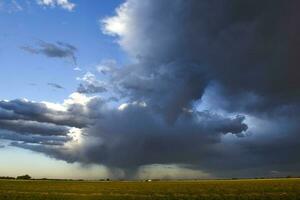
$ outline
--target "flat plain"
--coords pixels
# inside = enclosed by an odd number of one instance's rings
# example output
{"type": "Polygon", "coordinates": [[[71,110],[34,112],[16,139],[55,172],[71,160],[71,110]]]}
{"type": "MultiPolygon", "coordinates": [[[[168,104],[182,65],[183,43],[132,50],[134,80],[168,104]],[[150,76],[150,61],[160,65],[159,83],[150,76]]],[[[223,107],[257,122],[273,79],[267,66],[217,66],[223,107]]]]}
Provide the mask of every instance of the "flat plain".
{"type": "Polygon", "coordinates": [[[207,200],[264,200],[292,200],[300,199],[300,179],[255,179],[251,180],[211,180],[189,181],[155,181],[151,182],[133,181],[114,181],[110,182],[92,181],[29,181],[5,180],[0,180],[0,200],[114,200],[118,199],[123,200],[171,200],[207,200]]]}

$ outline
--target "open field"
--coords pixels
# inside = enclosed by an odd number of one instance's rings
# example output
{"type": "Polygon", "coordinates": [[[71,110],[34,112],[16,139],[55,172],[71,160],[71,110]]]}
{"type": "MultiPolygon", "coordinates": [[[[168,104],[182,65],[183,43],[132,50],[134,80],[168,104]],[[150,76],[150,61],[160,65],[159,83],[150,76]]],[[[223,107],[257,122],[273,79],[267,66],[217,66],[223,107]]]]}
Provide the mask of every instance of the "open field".
{"type": "Polygon", "coordinates": [[[223,199],[236,200],[253,200],[251,199],[268,200],[286,199],[289,200],[300,199],[300,179],[275,179],[273,180],[263,179],[261,180],[230,180],[226,181],[222,180],[194,181],[174,181],[152,182],[99,182],[77,181],[27,181],[5,180],[0,180],[0,200],[80,200],[112,200],[119,199],[123,200],[132,199],[156,199],[171,200],[184,199],[189,200],[198,199],[219,200],[223,199]]]}

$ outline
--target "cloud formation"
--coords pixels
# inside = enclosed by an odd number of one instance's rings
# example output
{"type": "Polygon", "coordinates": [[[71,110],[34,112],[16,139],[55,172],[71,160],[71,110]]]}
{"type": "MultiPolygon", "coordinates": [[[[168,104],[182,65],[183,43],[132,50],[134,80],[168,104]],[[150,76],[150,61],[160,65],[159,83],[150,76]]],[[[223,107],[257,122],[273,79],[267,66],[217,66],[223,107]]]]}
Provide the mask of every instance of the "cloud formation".
{"type": "MultiPolygon", "coordinates": [[[[80,98],[76,100],[76,94],[69,99],[62,105],[58,105],[50,103],[45,102],[39,103],[28,101],[29,100],[20,99],[9,101],[0,101],[0,120],[22,120],[38,122],[43,123],[50,123],[58,125],[80,128],[87,126],[89,120],[86,115],[89,113],[84,112],[84,107],[81,103],[86,101],[80,98]],[[72,118],[74,114],[79,115],[75,118],[72,118]]],[[[18,121],[17,124],[22,124],[22,121],[18,121]]]]}
{"type": "Polygon", "coordinates": [[[14,141],[11,145],[15,146],[26,145],[32,145],[36,146],[38,145],[47,147],[52,146],[56,148],[65,148],[73,142],[76,142],[81,134],[81,130],[93,123],[93,118],[90,114],[90,111],[85,108],[87,102],[91,100],[89,97],[84,97],[77,93],[70,96],[63,104],[56,104],[48,102],[44,102],[38,103],[26,100],[0,101],[0,139],[14,141]]]}
{"type": "Polygon", "coordinates": [[[217,84],[224,96],[233,97],[229,99],[235,106],[238,95],[253,95],[254,104],[261,104],[258,109],[279,106],[285,103],[297,102],[300,96],[296,86],[300,86],[297,64],[299,59],[292,53],[297,51],[299,44],[296,35],[299,31],[296,20],[297,15],[293,9],[299,4],[295,1],[285,3],[281,1],[260,1],[242,2],[233,0],[219,4],[215,1],[210,2],[189,0],[185,2],[180,0],[175,3],[163,2],[150,2],[138,3],[133,0],[129,0],[118,9],[116,16],[103,20],[104,33],[108,33],[119,37],[119,43],[129,54],[138,58],[138,63],[125,69],[127,74],[123,78],[122,83],[138,97],[153,99],[155,103],[163,104],[167,113],[171,112],[178,113],[180,108],[187,105],[192,101],[200,99],[209,84],[217,84]],[[180,100],[172,95],[182,96],[180,100]],[[212,16],[210,10],[216,14],[212,16]]]}
{"type": "MultiPolygon", "coordinates": [[[[241,116],[226,117],[214,113],[206,112],[196,112],[186,111],[173,125],[169,125],[160,115],[144,104],[135,102],[121,106],[117,108],[112,108],[109,104],[104,102],[98,97],[93,97],[81,105],[82,109],[72,109],[78,105],[70,103],[64,115],[73,116],[67,119],[62,118],[63,114],[55,115],[59,118],[55,120],[47,120],[47,124],[51,121],[55,126],[31,127],[27,123],[28,131],[22,128],[22,124],[15,124],[21,129],[12,128],[8,125],[2,126],[18,134],[8,134],[5,132],[1,134],[1,138],[22,142],[14,142],[12,145],[44,153],[56,159],[61,159],[71,162],[79,162],[89,164],[102,164],[113,169],[121,169],[125,171],[126,176],[130,177],[134,176],[137,172],[140,166],[149,165],[156,163],[164,164],[177,163],[182,163],[190,165],[197,164],[201,159],[206,157],[205,153],[210,151],[211,145],[218,144],[222,136],[228,134],[232,134],[236,135],[243,134],[248,128],[244,122],[245,118],[241,116]],[[76,126],[73,134],[72,129],[68,129],[59,131],[58,127],[65,126],[69,127],[79,121],[81,121],[80,116],[84,113],[89,120],[84,127],[76,126]],[[60,144],[64,141],[64,145],[60,144]],[[36,134],[37,136],[31,137],[36,134]]],[[[8,108],[15,113],[20,113],[20,110],[28,110],[29,104],[21,104],[22,109],[15,107],[8,108]]],[[[31,120],[36,120],[37,125],[41,121],[39,116],[35,118],[30,112],[31,120]]],[[[42,112],[46,115],[57,111],[49,110],[42,112]]],[[[11,117],[9,121],[12,125],[11,117]]]]}
{"type": "Polygon", "coordinates": [[[76,6],[77,5],[68,0],[37,0],[37,3],[40,5],[47,7],[60,7],[64,9],[69,11],[73,11],[75,8],[76,6]]]}
{"type": "Polygon", "coordinates": [[[77,60],[76,56],[77,48],[74,46],[70,44],[62,42],[50,43],[44,41],[40,41],[37,43],[38,47],[26,46],[22,46],[21,49],[32,54],[41,54],[46,56],[50,58],[62,58],[67,59],[73,62],[74,65],[77,65],[77,60]]]}
{"type": "Polygon", "coordinates": [[[89,72],[82,77],[83,78],[78,78],[79,81],[82,81],[82,83],[80,83],[77,89],[77,92],[80,93],[85,94],[89,94],[102,93],[107,91],[105,84],[105,83],[98,80],[97,79],[95,75],[89,72]]]}
{"type": "MultiPolygon", "coordinates": [[[[83,81],[76,92],[61,104],[39,103],[22,100],[4,101],[0,102],[0,118],[3,124],[2,128],[23,137],[24,132],[34,135],[40,131],[39,137],[46,138],[45,142],[40,138],[38,144],[25,138],[11,144],[15,146],[43,153],[57,159],[88,164],[102,164],[113,170],[122,170],[128,178],[135,176],[145,169],[152,169],[151,166],[168,165],[183,166],[191,171],[196,170],[219,177],[233,177],[266,176],[270,173],[276,171],[281,175],[300,173],[300,161],[297,156],[300,152],[299,144],[300,95],[298,89],[300,85],[299,58],[297,54],[300,44],[298,37],[300,30],[298,9],[299,1],[263,0],[242,1],[238,0],[223,1],[215,0],[164,0],[128,0],[117,9],[115,16],[107,18],[102,21],[103,32],[117,38],[120,45],[134,61],[130,64],[120,67],[103,65],[98,67],[99,74],[88,73],[78,80],[83,81]],[[68,140],[59,145],[49,145],[49,138],[58,136],[68,140]],[[20,122],[20,129],[10,126],[20,122]],[[116,97],[116,101],[112,102],[110,97],[116,97]],[[61,129],[68,127],[67,133],[61,129]],[[43,122],[43,126],[35,126],[43,122]]],[[[45,53],[57,58],[42,45],[41,49],[26,49],[34,53],[45,53]]],[[[10,134],[5,132],[2,137],[9,138],[10,134]]],[[[73,57],[67,54],[58,53],[64,57],[73,57]]],[[[66,45],[61,45],[70,50],[66,45]]]]}

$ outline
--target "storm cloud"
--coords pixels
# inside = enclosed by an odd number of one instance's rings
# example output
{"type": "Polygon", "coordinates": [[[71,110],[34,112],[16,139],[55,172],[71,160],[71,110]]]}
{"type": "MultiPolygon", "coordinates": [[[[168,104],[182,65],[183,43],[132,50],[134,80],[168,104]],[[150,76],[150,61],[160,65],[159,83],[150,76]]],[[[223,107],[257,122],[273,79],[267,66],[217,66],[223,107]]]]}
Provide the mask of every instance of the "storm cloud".
{"type": "Polygon", "coordinates": [[[23,99],[16,99],[18,100],[6,101],[0,101],[0,120],[26,120],[39,122],[44,123],[50,123],[65,126],[81,128],[87,126],[89,120],[87,116],[88,112],[84,112],[83,107],[80,103],[72,102],[73,99],[69,99],[72,103],[65,108],[53,109],[45,103],[39,103],[30,101],[23,99]],[[77,115],[76,119],[73,115],[77,115]]]}
{"type": "MultiPolygon", "coordinates": [[[[136,63],[123,68],[121,72],[112,75],[113,82],[132,99],[138,99],[162,114],[169,123],[175,123],[187,109],[196,110],[209,110],[229,114],[238,113],[247,117],[246,122],[249,128],[245,137],[228,142],[224,139],[217,145],[210,145],[207,155],[199,167],[220,175],[230,173],[244,176],[267,175],[274,167],[288,174],[288,170],[299,175],[299,161],[293,155],[297,155],[299,151],[298,144],[295,140],[298,136],[299,128],[296,124],[300,118],[299,111],[300,61],[297,55],[300,45],[298,35],[300,31],[299,26],[297,9],[300,5],[298,1],[283,2],[279,0],[273,1],[266,0],[262,1],[198,1],[194,0],[182,1],[142,1],[129,0],[117,9],[116,16],[102,20],[102,25],[105,33],[119,38],[119,43],[123,49],[136,59],[136,63]],[[284,141],[284,145],[280,147],[280,141],[284,141]],[[270,128],[265,124],[274,124],[270,128]],[[246,170],[250,168],[254,171],[246,170]]],[[[182,149],[187,148],[184,144],[182,149]]]]}
{"type": "MultiPolygon", "coordinates": [[[[20,136],[28,127],[33,135],[43,126],[32,129],[32,123],[22,125],[23,120],[55,124],[58,128],[47,127],[49,132],[45,131],[45,137],[53,136],[59,127],[76,128],[76,133],[70,134],[71,139],[63,145],[49,145],[42,143],[36,145],[34,141],[21,140],[11,145],[44,153],[51,157],[69,162],[79,162],[87,164],[101,164],[111,168],[124,170],[128,177],[135,176],[139,168],[151,165],[166,165],[173,164],[203,171],[218,177],[233,177],[268,176],[273,170],[282,175],[300,173],[299,146],[300,92],[300,73],[299,68],[300,32],[299,11],[300,3],[296,0],[287,1],[277,0],[223,0],[143,0],[128,0],[116,10],[115,16],[101,20],[101,25],[104,33],[117,38],[119,45],[133,60],[131,64],[111,69],[101,67],[99,75],[88,73],[80,80],[82,82],[74,96],[58,106],[65,108],[61,110],[50,109],[46,104],[17,100],[0,102],[0,119],[5,124],[0,128],[17,132],[20,136]],[[117,96],[117,103],[106,100],[110,95],[117,96]],[[9,127],[16,122],[20,122],[20,129],[9,127]],[[90,98],[87,94],[96,95],[90,98]]],[[[37,54],[43,53],[51,57],[73,57],[72,53],[53,52],[54,47],[72,52],[76,50],[63,44],[53,45],[42,45],[40,49],[26,49],[37,54]]]]}
{"type": "Polygon", "coordinates": [[[64,104],[58,105],[46,102],[38,103],[22,99],[9,101],[0,101],[0,139],[15,141],[15,143],[49,145],[55,145],[64,146],[67,142],[71,141],[80,130],[81,128],[86,127],[92,122],[92,118],[88,117],[89,113],[82,111],[84,99],[78,99],[75,103],[76,95],[70,97],[64,104]]]}
{"type": "Polygon", "coordinates": [[[297,36],[299,32],[299,23],[296,19],[298,15],[295,9],[300,4],[296,1],[283,2],[279,0],[273,1],[266,0],[262,1],[197,1],[193,0],[169,2],[146,1],[142,3],[133,0],[129,0],[118,9],[117,16],[105,19],[103,23],[105,33],[118,36],[120,45],[128,52],[138,60],[136,65],[125,68],[120,76],[123,86],[129,89],[134,98],[142,98],[164,110],[173,117],[180,112],[181,108],[187,106],[192,102],[201,98],[207,86],[212,84],[219,85],[220,95],[232,103],[233,110],[240,109],[236,105],[239,98],[249,94],[253,96],[253,103],[244,98],[245,105],[241,105],[241,107],[252,109],[258,105],[257,110],[279,107],[283,104],[298,103],[300,95],[298,89],[299,83],[299,60],[296,55],[299,45],[299,40],[297,36]]]}
{"type": "MultiPolygon", "coordinates": [[[[245,118],[242,116],[227,117],[206,111],[207,112],[193,112],[187,111],[172,125],[166,122],[163,117],[142,103],[135,103],[123,105],[118,108],[111,108],[100,99],[94,98],[86,104],[85,109],[90,110],[92,116],[94,116],[94,122],[91,126],[81,129],[82,133],[78,136],[77,141],[69,141],[72,145],[63,148],[59,146],[47,145],[37,145],[32,142],[15,143],[12,145],[44,153],[54,158],[65,160],[69,162],[79,162],[87,164],[102,164],[113,169],[121,169],[125,171],[127,177],[132,177],[140,166],[150,165],[156,163],[164,164],[177,163],[182,163],[191,165],[198,164],[200,159],[206,157],[206,153],[209,153],[211,146],[220,143],[222,135],[231,134],[239,136],[249,129],[244,122],[245,118]]],[[[76,118],[76,114],[72,117],[76,118]]]]}
{"type": "Polygon", "coordinates": [[[66,135],[68,130],[66,127],[60,126],[56,126],[51,124],[35,122],[36,121],[16,120],[0,120],[0,123],[1,129],[11,130],[20,133],[29,133],[33,134],[52,135],[66,135]]]}

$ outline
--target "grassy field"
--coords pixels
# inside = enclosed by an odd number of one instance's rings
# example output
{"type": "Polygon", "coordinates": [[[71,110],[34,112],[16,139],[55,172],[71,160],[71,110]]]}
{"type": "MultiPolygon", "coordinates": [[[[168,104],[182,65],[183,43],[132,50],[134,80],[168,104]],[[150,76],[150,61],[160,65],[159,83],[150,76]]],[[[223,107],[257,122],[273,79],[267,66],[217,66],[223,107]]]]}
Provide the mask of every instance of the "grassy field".
{"type": "Polygon", "coordinates": [[[284,179],[270,180],[265,179],[261,180],[234,180],[222,181],[218,180],[200,181],[175,181],[153,182],[99,182],[77,181],[28,181],[4,180],[0,181],[0,200],[88,200],[113,200],[118,199],[122,200],[137,199],[152,199],[175,200],[184,199],[189,200],[198,199],[219,200],[223,199],[236,200],[251,200],[255,199],[264,200],[281,200],[285,199],[289,200],[300,199],[300,179],[284,179]]]}

